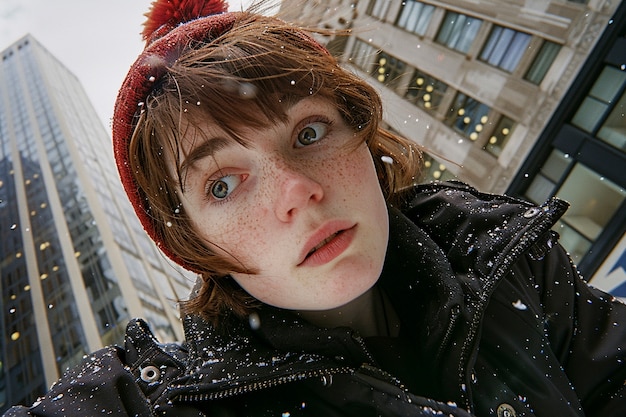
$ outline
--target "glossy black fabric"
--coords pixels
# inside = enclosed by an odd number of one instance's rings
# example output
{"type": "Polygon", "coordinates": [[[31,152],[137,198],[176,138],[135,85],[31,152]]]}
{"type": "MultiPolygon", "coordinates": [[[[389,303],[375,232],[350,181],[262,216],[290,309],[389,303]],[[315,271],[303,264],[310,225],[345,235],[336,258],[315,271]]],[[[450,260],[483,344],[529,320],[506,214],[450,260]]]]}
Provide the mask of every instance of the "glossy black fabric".
{"type": "Polygon", "coordinates": [[[438,414],[467,417],[467,409],[479,416],[496,415],[504,410],[519,416],[626,416],[626,357],[626,306],[584,283],[549,229],[564,212],[565,204],[556,199],[540,207],[506,197],[480,193],[461,183],[424,185],[407,191],[408,206],[390,210],[390,239],[384,268],[378,284],[391,300],[401,320],[402,355],[413,354],[405,369],[385,356],[384,346],[372,349],[357,333],[347,328],[323,329],[312,326],[286,311],[266,306],[255,312],[260,327],[252,329],[247,321],[228,316],[220,333],[196,317],[185,318],[186,345],[161,347],[152,337],[143,321],[130,322],[125,349],[113,348],[98,352],[62,379],[41,402],[31,408],[14,408],[8,415],[68,415],[90,415],[106,405],[113,415],[268,416],[419,416],[438,414]],[[141,380],[142,371],[151,365],[159,369],[159,378],[148,383],[141,380]],[[412,381],[401,381],[409,373],[412,381]]]}

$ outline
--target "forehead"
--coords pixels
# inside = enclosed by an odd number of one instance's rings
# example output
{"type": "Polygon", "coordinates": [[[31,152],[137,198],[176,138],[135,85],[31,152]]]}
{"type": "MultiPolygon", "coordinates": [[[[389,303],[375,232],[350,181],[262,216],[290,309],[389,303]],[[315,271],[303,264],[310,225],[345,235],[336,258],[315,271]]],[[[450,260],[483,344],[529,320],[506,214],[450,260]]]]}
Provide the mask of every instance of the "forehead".
{"type": "Polygon", "coordinates": [[[234,132],[229,132],[209,116],[200,123],[189,126],[179,140],[177,145],[179,150],[178,161],[178,171],[184,176],[198,161],[213,157],[222,150],[238,145],[248,149],[252,149],[265,146],[265,142],[258,143],[259,138],[264,141],[268,138],[275,137],[281,137],[286,134],[291,135],[302,122],[315,115],[324,117],[330,120],[336,120],[342,118],[334,103],[321,97],[311,97],[294,102],[285,109],[284,120],[271,121],[266,119],[262,126],[247,124],[248,114],[241,118],[240,123],[234,132]],[[279,132],[285,128],[287,132],[279,132]]]}
{"type": "MultiPolygon", "coordinates": [[[[282,97],[276,96],[281,109],[279,117],[272,118],[260,110],[258,106],[254,105],[243,108],[233,114],[229,113],[224,118],[221,114],[201,112],[194,114],[190,114],[182,120],[180,132],[177,142],[178,147],[185,153],[206,141],[217,138],[228,139],[245,147],[252,147],[259,130],[273,129],[292,122],[301,115],[318,111],[326,113],[337,111],[333,102],[323,97],[310,97],[306,98],[292,97],[282,97]]],[[[221,146],[226,144],[221,142],[215,142],[221,146]]]]}

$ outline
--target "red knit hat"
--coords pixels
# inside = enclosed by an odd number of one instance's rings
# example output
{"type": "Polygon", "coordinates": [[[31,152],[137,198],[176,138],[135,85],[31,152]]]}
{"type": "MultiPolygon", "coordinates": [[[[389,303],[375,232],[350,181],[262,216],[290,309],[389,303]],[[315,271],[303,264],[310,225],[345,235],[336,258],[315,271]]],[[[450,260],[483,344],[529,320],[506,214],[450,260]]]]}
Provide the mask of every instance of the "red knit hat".
{"type": "Polygon", "coordinates": [[[184,47],[194,40],[209,40],[217,37],[232,28],[238,13],[227,13],[228,4],[223,0],[156,0],[147,14],[142,35],[147,45],[131,67],[120,89],[115,105],[112,123],[112,134],[114,155],[122,184],[137,215],[145,230],[165,254],[177,263],[186,266],[184,262],[171,252],[167,244],[154,227],[146,195],[138,186],[131,171],[129,160],[129,143],[135,127],[135,119],[157,80],[166,73],[166,64],[175,61],[184,47]]]}
{"type": "MultiPolygon", "coordinates": [[[[167,65],[173,62],[179,57],[182,50],[194,41],[209,41],[217,38],[231,29],[242,12],[227,12],[228,4],[223,0],[155,0],[150,11],[146,15],[147,19],[142,34],[147,46],[131,67],[120,89],[115,105],[112,123],[112,134],[114,154],[122,184],[136,213],[146,232],[169,258],[190,270],[194,270],[171,251],[167,242],[154,225],[154,218],[150,215],[149,202],[144,192],[139,188],[131,171],[129,160],[129,144],[135,128],[136,118],[155,84],[167,72],[167,65]]],[[[307,41],[327,53],[325,49],[306,34],[296,31],[303,41],[307,41]]]]}

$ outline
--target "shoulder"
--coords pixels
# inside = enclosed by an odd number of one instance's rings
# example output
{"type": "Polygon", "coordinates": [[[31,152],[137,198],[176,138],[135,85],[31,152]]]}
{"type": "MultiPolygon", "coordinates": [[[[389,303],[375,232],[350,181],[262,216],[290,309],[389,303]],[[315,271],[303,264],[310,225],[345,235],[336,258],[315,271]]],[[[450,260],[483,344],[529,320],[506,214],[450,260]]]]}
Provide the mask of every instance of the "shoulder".
{"type": "Polygon", "coordinates": [[[535,218],[539,209],[546,215],[559,218],[567,209],[570,204],[557,198],[553,198],[540,205],[521,199],[506,195],[482,192],[463,182],[453,180],[444,182],[436,182],[421,184],[402,190],[402,196],[405,203],[401,209],[406,212],[411,213],[417,210],[431,214],[439,214],[443,216],[460,216],[464,218],[487,218],[495,215],[499,218],[505,218],[517,215],[525,219],[535,218]]]}
{"type": "Polygon", "coordinates": [[[553,239],[550,229],[570,206],[564,201],[554,198],[540,205],[506,195],[486,193],[482,192],[464,183],[456,181],[422,184],[403,191],[404,205],[401,210],[410,220],[427,232],[446,253],[452,263],[469,268],[476,267],[486,275],[492,266],[506,258],[510,261],[524,252],[548,249],[553,239]]]}
{"type": "Polygon", "coordinates": [[[403,191],[403,198],[405,203],[401,209],[405,215],[421,227],[427,230],[435,230],[440,233],[448,231],[449,235],[482,233],[486,231],[516,233],[526,228],[541,225],[543,229],[551,227],[564,213],[570,205],[561,199],[553,198],[540,205],[506,195],[481,192],[474,188],[464,183],[456,181],[449,181],[417,185],[403,191]]]}

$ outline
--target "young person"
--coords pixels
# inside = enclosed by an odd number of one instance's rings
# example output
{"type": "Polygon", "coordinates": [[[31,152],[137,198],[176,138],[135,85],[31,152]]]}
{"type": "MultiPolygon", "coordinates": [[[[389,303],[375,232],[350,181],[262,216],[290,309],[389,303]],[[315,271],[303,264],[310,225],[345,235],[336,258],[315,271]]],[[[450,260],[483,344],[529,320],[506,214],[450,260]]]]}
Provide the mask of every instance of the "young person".
{"type": "Polygon", "coordinates": [[[372,87],[338,65],[334,58],[302,29],[254,12],[227,13],[222,1],[155,1],[145,27],[146,48],[131,68],[118,96],[113,123],[114,148],[122,182],[145,229],[167,256],[200,276],[198,288],[182,306],[187,341],[181,346],[157,344],[145,322],[136,319],[128,325],[125,347],[106,347],[63,376],[47,395],[30,408],[14,407],[7,415],[250,416],[626,416],[626,310],[623,304],[584,283],[550,228],[565,211],[567,203],[554,199],[541,206],[504,196],[485,194],[459,182],[415,185],[421,159],[417,146],[380,128],[381,101],[372,87]]]}

